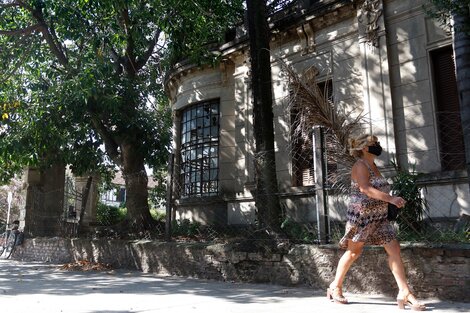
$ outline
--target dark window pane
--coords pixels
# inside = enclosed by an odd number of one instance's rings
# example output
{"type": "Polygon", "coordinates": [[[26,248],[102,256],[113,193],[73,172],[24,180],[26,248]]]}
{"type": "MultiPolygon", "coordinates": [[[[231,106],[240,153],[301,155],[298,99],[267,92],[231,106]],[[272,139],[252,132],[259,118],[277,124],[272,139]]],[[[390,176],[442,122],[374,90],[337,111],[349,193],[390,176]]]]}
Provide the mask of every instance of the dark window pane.
{"type": "Polygon", "coordinates": [[[436,95],[436,115],[438,127],[439,140],[441,164],[442,170],[451,170],[464,169],[466,162],[463,137],[463,133],[460,115],[460,107],[457,89],[452,47],[448,46],[434,51],[431,54],[436,95]]]}
{"type": "Polygon", "coordinates": [[[182,114],[183,118],[181,124],[181,173],[186,175],[181,175],[181,182],[183,185],[181,192],[182,197],[213,195],[217,194],[218,183],[217,180],[218,164],[219,120],[218,116],[219,112],[219,105],[217,100],[203,103],[196,104],[185,110],[182,114]]]}

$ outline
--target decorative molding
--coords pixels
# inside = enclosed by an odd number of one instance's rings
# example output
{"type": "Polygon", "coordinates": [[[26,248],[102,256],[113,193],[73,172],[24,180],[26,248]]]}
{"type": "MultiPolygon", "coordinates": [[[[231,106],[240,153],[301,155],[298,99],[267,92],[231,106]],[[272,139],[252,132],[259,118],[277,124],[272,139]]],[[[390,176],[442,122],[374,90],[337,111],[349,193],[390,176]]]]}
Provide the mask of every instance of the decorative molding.
{"type": "Polygon", "coordinates": [[[302,44],[303,48],[302,47],[301,55],[304,55],[312,53],[316,51],[315,34],[315,32],[310,22],[302,25],[297,28],[297,34],[299,37],[301,43],[304,42],[304,44],[302,44]]]}
{"type": "Polygon", "coordinates": [[[360,8],[358,14],[358,20],[360,28],[360,31],[364,36],[367,42],[371,45],[375,47],[379,47],[379,28],[378,21],[381,15],[383,10],[381,6],[381,0],[366,0],[360,8]]]}

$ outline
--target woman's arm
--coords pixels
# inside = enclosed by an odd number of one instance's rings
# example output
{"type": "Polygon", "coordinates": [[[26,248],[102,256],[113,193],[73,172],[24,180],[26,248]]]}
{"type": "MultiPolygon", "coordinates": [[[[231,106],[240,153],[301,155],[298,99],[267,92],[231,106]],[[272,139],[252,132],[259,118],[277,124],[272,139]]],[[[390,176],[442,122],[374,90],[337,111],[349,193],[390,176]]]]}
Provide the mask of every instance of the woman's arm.
{"type": "Polygon", "coordinates": [[[370,183],[370,174],[366,164],[363,162],[356,162],[353,167],[351,176],[353,180],[357,182],[360,192],[371,198],[394,204],[398,207],[402,207],[405,203],[404,198],[392,196],[373,187],[370,183]]]}

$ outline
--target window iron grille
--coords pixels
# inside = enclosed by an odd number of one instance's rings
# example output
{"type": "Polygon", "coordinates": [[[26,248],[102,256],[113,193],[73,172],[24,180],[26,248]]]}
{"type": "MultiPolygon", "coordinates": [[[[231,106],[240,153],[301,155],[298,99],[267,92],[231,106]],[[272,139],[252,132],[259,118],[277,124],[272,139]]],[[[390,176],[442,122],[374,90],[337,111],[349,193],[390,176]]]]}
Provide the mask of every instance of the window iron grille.
{"type": "Polygon", "coordinates": [[[181,164],[180,177],[182,185],[181,195],[183,198],[197,196],[213,196],[218,194],[219,153],[219,104],[218,100],[213,100],[196,104],[186,109],[182,113],[181,128],[181,164]]]}

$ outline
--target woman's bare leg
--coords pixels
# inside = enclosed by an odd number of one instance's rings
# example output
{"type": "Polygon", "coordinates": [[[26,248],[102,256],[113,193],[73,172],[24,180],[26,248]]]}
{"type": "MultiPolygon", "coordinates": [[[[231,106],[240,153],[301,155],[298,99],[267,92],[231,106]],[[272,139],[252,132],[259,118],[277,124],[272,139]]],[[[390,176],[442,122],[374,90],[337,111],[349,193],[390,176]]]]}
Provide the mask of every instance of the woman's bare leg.
{"type": "Polygon", "coordinates": [[[409,285],[408,287],[405,271],[401,257],[400,250],[400,246],[397,240],[392,240],[391,242],[387,243],[384,247],[388,255],[388,263],[391,270],[395,278],[397,284],[400,291],[404,291],[405,293],[409,293],[409,285]]]}
{"type": "Polygon", "coordinates": [[[352,240],[348,240],[348,246],[346,252],[343,254],[338,263],[334,281],[330,284],[330,288],[342,287],[344,279],[349,269],[354,262],[354,261],[358,259],[362,251],[365,242],[353,242],[352,240]]]}
{"type": "Polygon", "coordinates": [[[388,260],[389,266],[394,276],[399,289],[397,299],[405,299],[407,300],[416,306],[424,309],[425,307],[418,302],[414,295],[410,292],[409,286],[407,282],[406,275],[400,252],[400,246],[397,240],[394,240],[384,245],[384,247],[388,255],[388,260]]]}

